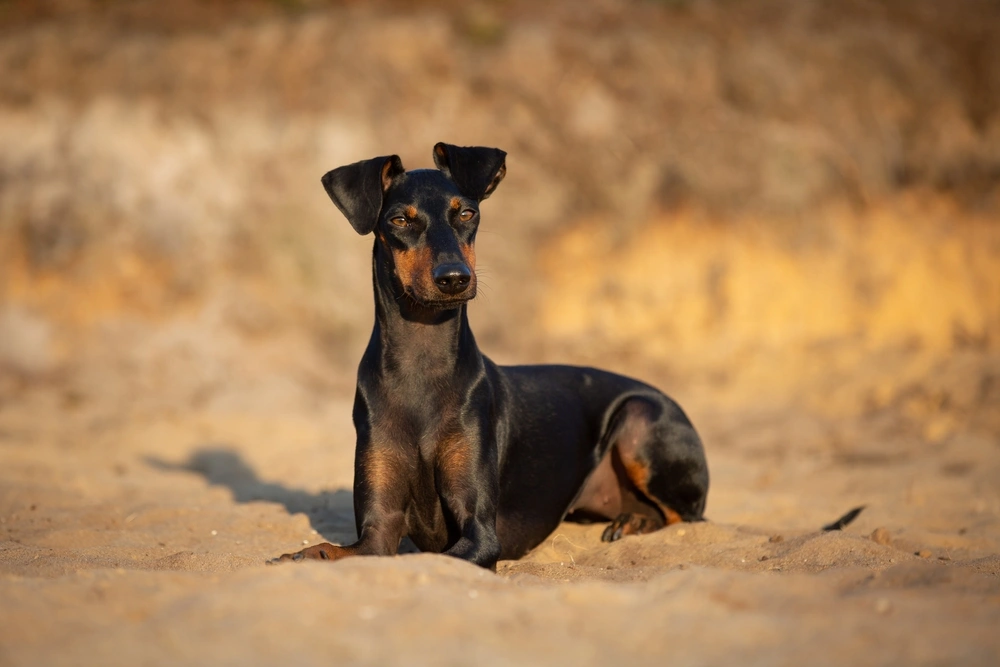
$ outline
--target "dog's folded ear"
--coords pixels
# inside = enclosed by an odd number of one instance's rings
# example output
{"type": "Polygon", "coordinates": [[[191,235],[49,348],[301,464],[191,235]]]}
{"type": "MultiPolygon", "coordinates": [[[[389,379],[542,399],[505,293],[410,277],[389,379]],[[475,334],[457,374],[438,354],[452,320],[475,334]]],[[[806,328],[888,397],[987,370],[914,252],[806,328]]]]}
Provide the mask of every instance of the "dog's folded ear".
{"type": "Polygon", "coordinates": [[[340,167],[326,173],[321,180],[329,196],[359,234],[365,235],[373,231],[377,222],[385,194],[395,178],[404,173],[404,169],[398,155],[379,157],[340,167]]]}
{"type": "Polygon", "coordinates": [[[467,197],[481,201],[489,197],[506,174],[505,158],[506,153],[500,149],[484,147],[460,147],[438,142],[434,147],[433,156],[436,166],[458,186],[460,192],[467,197]]]}

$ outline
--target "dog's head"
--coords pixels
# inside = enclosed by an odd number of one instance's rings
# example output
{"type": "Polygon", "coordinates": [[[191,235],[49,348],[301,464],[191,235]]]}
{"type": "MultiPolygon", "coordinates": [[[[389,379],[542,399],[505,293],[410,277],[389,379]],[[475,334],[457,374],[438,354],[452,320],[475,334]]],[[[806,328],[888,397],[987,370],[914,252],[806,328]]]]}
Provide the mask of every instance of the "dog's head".
{"type": "Polygon", "coordinates": [[[493,192],[505,175],[505,152],[495,148],[454,146],[438,142],[433,151],[436,169],[405,171],[398,156],[384,156],[334,169],[323,176],[322,182],[330,197],[359,234],[375,233],[379,252],[389,261],[404,293],[420,305],[437,309],[455,308],[476,296],[475,252],[474,244],[480,218],[479,204],[493,192]]]}

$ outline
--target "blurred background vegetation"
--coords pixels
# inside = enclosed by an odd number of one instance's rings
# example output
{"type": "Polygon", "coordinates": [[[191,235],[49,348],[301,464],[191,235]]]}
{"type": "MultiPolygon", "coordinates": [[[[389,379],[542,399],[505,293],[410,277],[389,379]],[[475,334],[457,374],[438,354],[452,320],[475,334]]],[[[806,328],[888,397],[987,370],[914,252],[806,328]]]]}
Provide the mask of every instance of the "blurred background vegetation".
{"type": "Polygon", "coordinates": [[[329,168],[377,155],[398,153],[408,168],[430,167],[434,142],[496,146],[508,151],[508,178],[486,205],[478,244],[483,288],[470,313],[482,348],[500,362],[558,361],[602,364],[716,401],[797,400],[835,411],[869,411],[900,402],[943,418],[925,422],[930,438],[967,412],[1000,403],[1000,7],[996,0],[671,0],[354,2],[314,0],[0,0],[0,402],[37,390],[54,391],[66,411],[97,402],[109,411],[317,405],[329,394],[348,392],[371,327],[370,239],[358,237],[326,198],[318,179],[329,168]]]}

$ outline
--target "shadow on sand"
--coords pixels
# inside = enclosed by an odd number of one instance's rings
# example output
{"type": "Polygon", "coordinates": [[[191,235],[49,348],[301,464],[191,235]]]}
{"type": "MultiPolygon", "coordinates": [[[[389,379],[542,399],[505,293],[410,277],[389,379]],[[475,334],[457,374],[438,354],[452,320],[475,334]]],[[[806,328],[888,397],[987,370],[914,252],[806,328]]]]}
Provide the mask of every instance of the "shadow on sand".
{"type": "Polygon", "coordinates": [[[202,475],[211,485],[227,487],[237,502],[267,501],[283,504],[289,513],[303,513],[308,516],[312,527],[325,539],[336,544],[348,544],[355,541],[356,535],[352,491],[343,488],[328,492],[313,493],[262,480],[233,447],[215,445],[199,448],[184,463],[173,463],[154,457],[146,457],[146,462],[158,470],[192,472],[202,475]]]}

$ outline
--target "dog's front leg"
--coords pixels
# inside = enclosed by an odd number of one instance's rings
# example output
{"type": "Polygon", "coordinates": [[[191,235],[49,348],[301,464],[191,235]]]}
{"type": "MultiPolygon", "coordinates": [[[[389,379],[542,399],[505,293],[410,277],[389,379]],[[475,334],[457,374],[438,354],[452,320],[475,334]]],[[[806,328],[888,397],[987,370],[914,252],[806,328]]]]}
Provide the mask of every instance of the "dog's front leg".
{"type": "Polygon", "coordinates": [[[325,543],[315,545],[294,553],[284,554],[267,562],[272,564],[287,561],[299,561],[307,559],[334,560],[357,555],[374,555],[387,556],[396,554],[405,529],[405,507],[409,485],[402,475],[403,467],[399,459],[398,449],[390,446],[373,446],[366,441],[359,443],[356,455],[354,493],[355,515],[359,539],[351,545],[341,546],[325,543]]]}
{"type": "Polygon", "coordinates": [[[495,491],[487,496],[476,497],[470,494],[463,498],[453,496],[445,499],[449,507],[456,517],[461,531],[461,537],[445,553],[474,563],[485,568],[496,571],[496,564],[501,552],[501,547],[496,530],[496,499],[495,491]]]}
{"type": "Polygon", "coordinates": [[[501,546],[496,532],[497,505],[499,494],[498,467],[495,447],[481,442],[473,444],[461,438],[446,444],[441,450],[438,468],[439,477],[442,482],[441,494],[445,505],[459,527],[460,537],[445,553],[471,562],[494,571],[501,552],[501,546]]]}

